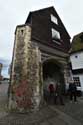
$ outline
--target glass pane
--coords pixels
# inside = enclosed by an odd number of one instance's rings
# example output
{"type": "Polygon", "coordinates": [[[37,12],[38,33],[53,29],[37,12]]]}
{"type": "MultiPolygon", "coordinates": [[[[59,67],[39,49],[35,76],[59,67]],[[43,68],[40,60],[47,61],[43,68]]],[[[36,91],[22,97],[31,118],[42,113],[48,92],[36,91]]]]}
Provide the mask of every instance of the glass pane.
{"type": "Polygon", "coordinates": [[[55,39],[60,39],[60,33],[56,30],[52,28],[52,38],[55,39]]]}
{"type": "Polygon", "coordinates": [[[55,23],[56,24],[58,24],[58,21],[56,17],[51,14],[51,21],[55,23]]]}

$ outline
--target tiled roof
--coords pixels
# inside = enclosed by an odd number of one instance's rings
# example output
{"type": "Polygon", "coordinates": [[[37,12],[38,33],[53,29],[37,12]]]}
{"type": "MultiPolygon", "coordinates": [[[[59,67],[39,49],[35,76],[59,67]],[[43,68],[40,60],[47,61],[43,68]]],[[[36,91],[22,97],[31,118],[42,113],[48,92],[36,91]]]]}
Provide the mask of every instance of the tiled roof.
{"type": "Polygon", "coordinates": [[[71,44],[71,48],[69,52],[72,53],[77,52],[83,50],[83,32],[80,33],[73,37],[72,43],[71,44]]]}

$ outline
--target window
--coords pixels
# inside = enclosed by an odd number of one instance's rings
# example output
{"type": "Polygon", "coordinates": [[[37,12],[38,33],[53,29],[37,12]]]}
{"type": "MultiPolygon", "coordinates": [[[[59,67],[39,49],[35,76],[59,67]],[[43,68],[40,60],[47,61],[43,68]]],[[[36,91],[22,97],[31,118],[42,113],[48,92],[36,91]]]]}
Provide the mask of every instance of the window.
{"type": "Polygon", "coordinates": [[[23,35],[23,30],[21,30],[21,34],[23,35]]]}
{"type": "Polygon", "coordinates": [[[74,82],[76,85],[77,86],[82,86],[80,85],[80,81],[79,77],[73,77],[74,82]]]}
{"type": "Polygon", "coordinates": [[[54,14],[51,14],[51,15],[51,21],[55,23],[56,24],[58,24],[58,21],[56,17],[52,15],[54,14]]]}
{"type": "Polygon", "coordinates": [[[54,40],[59,39],[60,39],[60,33],[56,30],[52,28],[52,39],[56,39],[54,40]]]}
{"type": "Polygon", "coordinates": [[[75,54],[75,58],[78,58],[77,54],[76,56],[75,54]]]}

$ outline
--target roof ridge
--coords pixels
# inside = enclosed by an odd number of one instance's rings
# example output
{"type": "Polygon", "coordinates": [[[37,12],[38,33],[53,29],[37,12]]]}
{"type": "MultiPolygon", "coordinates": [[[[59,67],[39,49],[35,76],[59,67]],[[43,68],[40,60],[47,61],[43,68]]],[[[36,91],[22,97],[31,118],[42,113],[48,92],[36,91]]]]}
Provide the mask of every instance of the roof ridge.
{"type": "Polygon", "coordinates": [[[39,9],[32,11],[30,11],[31,13],[40,11],[50,9],[52,8],[55,9],[54,6],[50,6],[48,7],[47,7],[39,9]]]}

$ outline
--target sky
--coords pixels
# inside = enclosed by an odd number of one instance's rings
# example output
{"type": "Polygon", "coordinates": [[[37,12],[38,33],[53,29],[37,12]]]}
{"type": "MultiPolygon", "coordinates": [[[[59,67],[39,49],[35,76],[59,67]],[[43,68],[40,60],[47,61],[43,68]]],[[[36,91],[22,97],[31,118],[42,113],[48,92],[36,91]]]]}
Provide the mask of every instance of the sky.
{"type": "Polygon", "coordinates": [[[30,11],[39,10],[37,9],[45,8],[50,6],[54,6],[62,21],[71,37],[72,39],[73,37],[73,36],[83,31],[83,13],[82,15],[83,9],[83,0],[0,0],[0,62],[4,63],[3,64],[3,69],[2,74],[4,77],[8,77],[8,68],[11,62],[12,57],[12,53],[14,41],[14,35],[15,29],[17,25],[24,24],[28,15],[30,11]]]}

